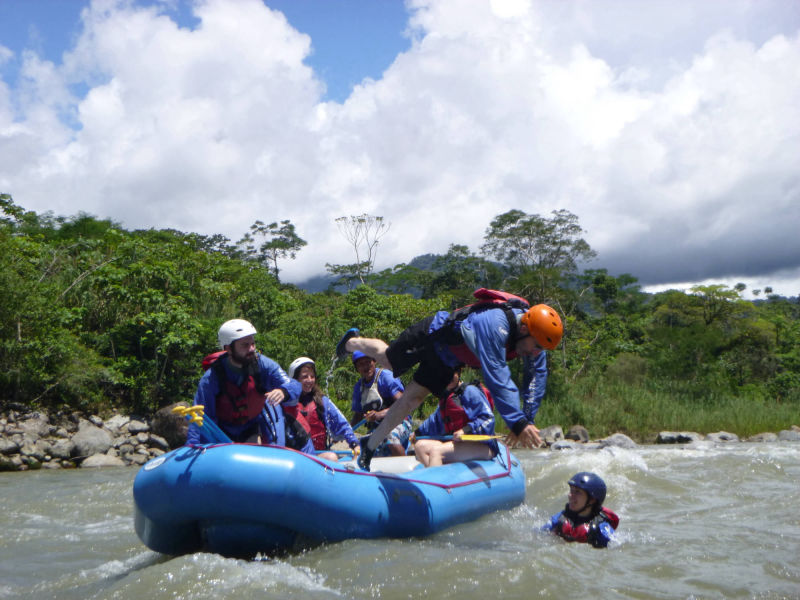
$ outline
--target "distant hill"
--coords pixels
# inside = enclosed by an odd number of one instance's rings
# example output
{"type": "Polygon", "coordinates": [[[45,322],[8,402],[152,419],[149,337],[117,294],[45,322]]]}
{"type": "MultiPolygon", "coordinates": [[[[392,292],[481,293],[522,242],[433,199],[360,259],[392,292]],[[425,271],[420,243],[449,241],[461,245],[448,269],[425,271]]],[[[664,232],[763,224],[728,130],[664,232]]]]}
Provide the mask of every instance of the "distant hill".
{"type": "Polygon", "coordinates": [[[295,284],[299,288],[307,292],[312,293],[324,292],[331,286],[336,279],[334,276],[328,275],[317,275],[306,280],[295,284]]]}
{"type": "MultiPolygon", "coordinates": [[[[323,292],[329,289],[336,279],[336,277],[329,275],[316,275],[304,281],[293,284],[299,288],[310,293],[314,293],[323,292]]],[[[421,270],[434,271],[432,267],[435,260],[442,255],[428,253],[413,258],[408,264],[421,270]]],[[[336,290],[345,293],[347,289],[342,286],[336,290]]]]}

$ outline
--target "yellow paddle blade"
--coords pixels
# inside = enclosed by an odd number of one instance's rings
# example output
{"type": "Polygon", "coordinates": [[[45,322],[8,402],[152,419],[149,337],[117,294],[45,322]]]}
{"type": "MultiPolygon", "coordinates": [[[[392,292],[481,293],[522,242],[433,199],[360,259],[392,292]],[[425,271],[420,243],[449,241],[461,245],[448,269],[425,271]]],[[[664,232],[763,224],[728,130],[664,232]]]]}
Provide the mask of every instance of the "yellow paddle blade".
{"type": "Polygon", "coordinates": [[[181,416],[204,416],[204,405],[196,405],[190,407],[178,406],[174,407],[171,411],[181,416]]]}
{"type": "Polygon", "coordinates": [[[460,441],[487,441],[495,439],[500,439],[504,437],[500,435],[491,435],[469,434],[465,434],[460,437],[460,441]]]}

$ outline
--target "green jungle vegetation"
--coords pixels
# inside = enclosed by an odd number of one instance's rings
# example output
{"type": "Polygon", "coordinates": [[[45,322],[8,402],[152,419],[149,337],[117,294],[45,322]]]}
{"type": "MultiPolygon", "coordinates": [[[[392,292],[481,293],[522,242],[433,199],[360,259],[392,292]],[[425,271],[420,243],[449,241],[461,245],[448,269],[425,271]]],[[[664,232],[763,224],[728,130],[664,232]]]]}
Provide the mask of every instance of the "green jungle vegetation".
{"type": "MultiPolygon", "coordinates": [[[[16,405],[54,410],[147,415],[180,399],[191,402],[201,371],[201,358],[215,349],[218,325],[230,318],[246,318],[256,326],[259,349],[285,367],[298,355],[315,358],[321,385],[347,416],[356,375],[349,361],[334,363],[334,343],[352,325],[371,336],[391,340],[407,326],[439,309],[450,309],[470,303],[472,290],[482,286],[505,290],[558,308],[567,329],[561,347],[550,353],[548,390],[537,418],[538,426],[583,424],[595,438],[619,431],[641,441],[652,441],[659,430],[728,431],[743,436],[789,428],[800,416],[800,303],[765,291],[765,298],[754,302],[741,299],[744,284],[697,286],[689,293],[674,290],[653,294],[643,293],[632,275],[611,276],[605,269],[577,269],[594,256],[574,215],[561,209],[545,217],[510,210],[491,221],[478,254],[464,246],[452,245],[446,255],[426,255],[384,271],[372,272],[370,260],[326,267],[339,278],[326,291],[313,293],[279,281],[278,260],[290,259],[305,244],[288,221],[266,225],[258,221],[236,245],[222,235],[207,236],[170,230],[126,230],[115,222],[83,214],[68,218],[26,211],[2,193],[0,205],[0,410],[16,405]],[[259,247],[255,235],[267,239],[259,247]]],[[[431,412],[435,403],[429,398],[418,416],[431,412]]],[[[512,369],[519,383],[521,364],[513,360],[512,369]]]]}

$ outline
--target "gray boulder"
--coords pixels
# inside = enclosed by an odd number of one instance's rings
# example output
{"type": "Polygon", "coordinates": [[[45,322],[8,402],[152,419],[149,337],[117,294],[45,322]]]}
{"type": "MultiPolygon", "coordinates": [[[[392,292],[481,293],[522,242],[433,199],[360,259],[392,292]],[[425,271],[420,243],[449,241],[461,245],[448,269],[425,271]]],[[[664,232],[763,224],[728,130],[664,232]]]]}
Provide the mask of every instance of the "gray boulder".
{"type": "Polygon", "coordinates": [[[69,439],[60,439],[52,444],[50,448],[50,455],[59,459],[69,459],[75,451],[75,444],[69,439]]]}
{"type": "Polygon", "coordinates": [[[759,443],[774,442],[778,440],[777,434],[770,432],[763,432],[746,438],[745,442],[759,443]]]}
{"type": "Polygon", "coordinates": [[[555,443],[564,439],[563,431],[560,425],[551,425],[540,430],[539,435],[546,445],[550,446],[555,443]]]}
{"type": "Polygon", "coordinates": [[[656,441],[657,444],[684,444],[701,441],[705,438],[701,434],[693,432],[679,432],[663,431],[658,434],[656,441]]]}
{"type": "Polygon", "coordinates": [[[162,437],[151,433],[149,437],[149,444],[151,448],[156,448],[162,450],[169,450],[170,447],[167,441],[162,437]]]}
{"type": "Polygon", "coordinates": [[[778,440],[781,441],[800,442],[800,431],[796,430],[794,428],[790,430],[783,430],[778,433],[778,440]]]}
{"type": "Polygon", "coordinates": [[[17,471],[21,465],[21,461],[18,455],[10,457],[0,455],[0,472],[9,471],[17,471]]]}
{"type": "Polygon", "coordinates": [[[110,430],[114,434],[119,434],[122,428],[130,422],[130,417],[122,415],[116,415],[108,419],[105,423],[105,427],[110,430]]]}
{"type": "Polygon", "coordinates": [[[44,461],[46,456],[50,454],[51,445],[44,440],[37,440],[31,443],[30,441],[23,444],[20,453],[25,456],[31,457],[40,462],[44,461]]]}
{"type": "Polygon", "coordinates": [[[65,427],[57,427],[53,434],[55,437],[64,438],[70,438],[70,434],[65,427]]]}
{"type": "Polygon", "coordinates": [[[188,421],[183,417],[172,412],[172,409],[177,406],[189,407],[188,403],[184,402],[178,402],[158,410],[154,416],[151,423],[151,432],[166,440],[170,448],[176,448],[185,444],[188,430],[188,421]]]}
{"type": "Polygon", "coordinates": [[[109,432],[85,420],[81,420],[78,431],[73,437],[72,440],[75,445],[75,454],[78,456],[88,456],[105,453],[113,444],[112,438],[109,432]]]}
{"type": "Polygon", "coordinates": [[[120,445],[118,449],[119,454],[123,456],[134,452],[134,447],[132,444],[128,443],[123,443],[125,444],[120,445]]]}
{"type": "Polygon", "coordinates": [[[16,442],[11,439],[4,438],[0,438],[0,455],[9,455],[17,453],[19,451],[20,447],[19,443],[16,442]]]}
{"type": "Polygon", "coordinates": [[[599,441],[601,448],[610,447],[608,446],[623,448],[636,448],[637,444],[632,439],[626,435],[621,433],[616,433],[599,441]]]}
{"type": "Polygon", "coordinates": [[[705,439],[709,441],[716,442],[738,442],[740,441],[739,437],[735,434],[727,432],[722,431],[708,434],[705,439]]]}
{"type": "Polygon", "coordinates": [[[145,464],[149,459],[149,454],[134,453],[127,456],[126,459],[130,461],[130,463],[136,465],[140,466],[145,464]]]}
{"type": "Polygon", "coordinates": [[[127,425],[128,433],[134,435],[140,433],[149,432],[150,428],[148,424],[138,420],[131,420],[127,425]]]}
{"type": "Polygon", "coordinates": [[[579,441],[584,443],[589,441],[590,438],[588,430],[582,425],[574,425],[569,428],[565,438],[569,440],[579,441]]]}
{"type": "Polygon", "coordinates": [[[117,467],[125,466],[125,464],[120,458],[103,454],[94,454],[81,462],[80,467],[83,468],[117,467]]]}
{"type": "Polygon", "coordinates": [[[17,423],[18,427],[26,434],[35,439],[48,436],[50,433],[50,424],[47,416],[40,413],[32,413],[30,417],[17,423]]]}

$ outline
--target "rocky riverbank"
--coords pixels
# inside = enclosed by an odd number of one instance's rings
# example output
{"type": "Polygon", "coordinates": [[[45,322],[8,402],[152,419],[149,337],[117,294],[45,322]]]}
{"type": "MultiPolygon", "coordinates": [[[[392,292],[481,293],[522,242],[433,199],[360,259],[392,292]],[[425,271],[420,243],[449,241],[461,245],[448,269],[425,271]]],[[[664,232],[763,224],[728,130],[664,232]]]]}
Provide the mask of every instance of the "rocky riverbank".
{"type": "MultiPolygon", "coordinates": [[[[117,466],[140,466],[149,460],[183,444],[186,438],[187,424],[185,419],[172,413],[172,408],[185,402],[162,408],[151,418],[117,415],[104,420],[97,416],[60,412],[51,414],[41,411],[30,411],[21,406],[0,413],[0,471],[20,471],[36,469],[51,469],[117,466]]],[[[800,427],[795,425],[778,433],[766,432],[742,440],[735,434],[724,432],[706,433],[661,431],[654,442],[661,444],[679,444],[693,446],[705,444],[744,442],[800,442],[800,427]]],[[[554,425],[541,429],[541,436],[549,450],[596,449],[611,446],[632,448],[637,446],[636,442],[621,432],[602,439],[592,440],[587,429],[579,425],[572,426],[565,434],[561,426],[554,425]]]]}
{"type": "MultiPolygon", "coordinates": [[[[792,425],[790,429],[781,431],[777,433],[769,432],[760,433],[741,440],[736,434],[723,431],[705,434],[687,431],[678,432],[670,431],[663,431],[658,434],[655,440],[655,444],[679,444],[694,447],[706,444],[745,442],[757,443],[774,442],[800,442],[800,426],[792,425]]],[[[565,450],[578,448],[589,449],[598,449],[609,446],[628,448],[637,447],[637,443],[625,434],[619,433],[597,440],[591,440],[589,433],[582,425],[572,426],[565,435],[562,428],[559,424],[540,429],[540,436],[550,450],[565,450]]]]}
{"type": "Polygon", "coordinates": [[[129,466],[140,466],[149,460],[183,444],[186,438],[187,421],[171,412],[173,405],[162,409],[151,418],[133,416],[115,415],[105,420],[95,415],[83,415],[76,412],[68,413],[60,412],[51,414],[41,411],[29,411],[21,406],[0,413],[0,471],[20,471],[36,469],[56,469],[82,467],[129,466]]]}

